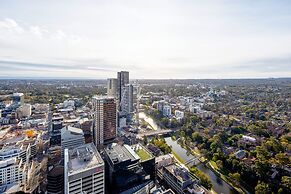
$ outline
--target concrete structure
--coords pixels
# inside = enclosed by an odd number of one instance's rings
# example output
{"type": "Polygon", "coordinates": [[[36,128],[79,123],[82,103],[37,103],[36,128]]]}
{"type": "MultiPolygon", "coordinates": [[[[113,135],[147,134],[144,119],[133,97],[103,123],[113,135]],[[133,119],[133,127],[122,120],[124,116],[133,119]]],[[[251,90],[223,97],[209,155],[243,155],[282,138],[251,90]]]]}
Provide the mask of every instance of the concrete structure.
{"type": "Polygon", "coordinates": [[[84,134],[82,129],[77,128],[69,126],[65,126],[67,127],[62,128],[61,133],[61,139],[62,155],[63,157],[64,151],[65,149],[69,149],[69,150],[82,145],[86,142],[85,141],[84,134]]]}
{"type": "Polygon", "coordinates": [[[156,103],[156,104],[158,111],[163,112],[163,108],[165,104],[165,101],[163,100],[159,101],[156,103]]]}
{"type": "Polygon", "coordinates": [[[17,182],[22,182],[23,180],[23,172],[21,168],[22,162],[15,157],[11,158],[10,158],[0,161],[0,186],[2,185],[11,184],[17,182]]]}
{"type": "Polygon", "coordinates": [[[14,103],[22,105],[24,104],[24,94],[22,93],[13,93],[12,97],[13,103],[14,103]]]}
{"type": "Polygon", "coordinates": [[[111,78],[107,79],[107,96],[110,97],[117,98],[118,94],[118,82],[116,78],[111,78]]]}
{"type": "MultiPolygon", "coordinates": [[[[34,157],[36,154],[37,148],[36,139],[31,139],[33,140],[20,140],[15,144],[11,145],[7,145],[3,147],[0,151],[0,160],[3,160],[15,157],[22,160],[22,162],[26,162],[30,160],[30,158],[34,157]]],[[[14,140],[17,141],[17,140],[18,139],[14,140]]]]}
{"type": "Polygon", "coordinates": [[[117,127],[117,113],[115,100],[114,98],[98,96],[100,97],[98,97],[94,96],[93,99],[94,123],[93,121],[93,140],[98,149],[102,147],[105,144],[112,142],[116,137],[117,131],[116,133],[117,127]]]}
{"type": "Polygon", "coordinates": [[[175,110],[175,117],[178,119],[183,119],[184,117],[184,112],[179,110],[175,110]]]}
{"type": "Polygon", "coordinates": [[[65,100],[63,103],[63,108],[73,108],[74,110],[75,106],[75,101],[73,100],[65,100]]]}
{"type": "Polygon", "coordinates": [[[17,118],[21,119],[19,118],[27,117],[31,116],[32,112],[32,106],[29,104],[24,104],[20,106],[17,110],[17,118]]]}
{"type": "Polygon", "coordinates": [[[171,106],[169,105],[164,105],[163,108],[163,116],[167,116],[167,117],[171,116],[171,106]]]}
{"type": "Polygon", "coordinates": [[[193,180],[190,176],[188,170],[175,164],[170,164],[172,165],[164,166],[159,170],[163,180],[167,183],[174,192],[180,194],[188,193],[191,194],[191,193],[196,194],[202,194],[206,192],[197,184],[198,182],[198,178],[197,180],[193,180]]]}
{"type": "Polygon", "coordinates": [[[104,168],[104,163],[101,157],[94,144],[90,143],[91,144],[86,144],[69,151],[68,149],[65,150],[64,165],[64,170],[65,194],[71,194],[88,193],[101,194],[105,193],[104,168]]]}
{"type": "Polygon", "coordinates": [[[160,168],[164,166],[169,166],[167,165],[173,164],[174,160],[174,156],[171,154],[166,154],[168,155],[163,155],[155,158],[156,166],[156,168],[160,168]]]}

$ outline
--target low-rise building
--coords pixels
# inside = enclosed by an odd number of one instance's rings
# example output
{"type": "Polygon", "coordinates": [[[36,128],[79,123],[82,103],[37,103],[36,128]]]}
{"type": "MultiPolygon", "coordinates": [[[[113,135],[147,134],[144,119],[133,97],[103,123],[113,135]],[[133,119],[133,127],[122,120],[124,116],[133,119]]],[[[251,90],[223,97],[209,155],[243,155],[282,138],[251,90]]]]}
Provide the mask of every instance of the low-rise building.
{"type": "Polygon", "coordinates": [[[203,188],[198,185],[198,179],[194,180],[196,179],[191,178],[189,172],[184,168],[175,164],[171,164],[167,166],[162,166],[159,170],[161,175],[163,179],[174,192],[180,194],[202,194],[205,192],[203,188]]]}

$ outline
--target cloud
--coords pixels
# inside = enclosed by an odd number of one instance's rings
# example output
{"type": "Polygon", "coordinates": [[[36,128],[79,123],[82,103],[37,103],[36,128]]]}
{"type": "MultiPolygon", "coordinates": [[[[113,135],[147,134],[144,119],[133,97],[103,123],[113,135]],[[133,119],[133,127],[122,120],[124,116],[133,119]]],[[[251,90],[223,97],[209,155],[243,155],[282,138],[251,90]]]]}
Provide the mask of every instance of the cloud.
{"type": "Polygon", "coordinates": [[[8,30],[12,32],[21,33],[25,32],[24,31],[24,29],[18,25],[18,24],[15,20],[8,18],[3,19],[5,20],[0,21],[0,30],[8,30]]]}
{"type": "Polygon", "coordinates": [[[278,57],[270,57],[257,59],[244,62],[234,67],[234,68],[242,70],[254,71],[259,72],[287,72],[291,73],[291,56],[282,56],[278,57]]]}
{"type": "Polygon", "coordinates": [[[0,67],[1,69],[18,71],[43,71],[47,70],[52,71],[57,71],[61,70],[65,71],[80,70],[101,71],[106,72],[114,72],[117,70],[115,69],[109,68],[103,65],[95,65],[94,67],[85,65],[73,65],[53,64],[33,63],[29,62],[11,61],[6,61],[0,60],[0,67]]]}
{"type": "Polygon", "coordinates": [[[58,76],[90,76],[95,77],[107,75],[103,70],[107,70],[109,77],[116,70],[128,70],[132,72],[132,77],[155,78],[197,78],[228,77],[285,76],[291,73],[287,55],[290,51],[291,39],[291,16],[290,12],[291,6],[289,2],[279,3],[272,1],[265,2],[257,1],[250,3],[242,1],[237,2],[189,1],[156,1],[152,0],[144,1],[128,1],[124,2],[114,1],[89,1],[85,3],[78,0],[72,2],[52,0],[54,2],[40,1],[31,3],[23,2],[14,3],[8,2],[0,4],[0,53],[1,67],[0,76],[6,74],[12,75],[16,72],[28,74],[32,71],[44,75],[49,71],[58,76]],[[98,74],[99,69],[103,74],[98,74]]]}

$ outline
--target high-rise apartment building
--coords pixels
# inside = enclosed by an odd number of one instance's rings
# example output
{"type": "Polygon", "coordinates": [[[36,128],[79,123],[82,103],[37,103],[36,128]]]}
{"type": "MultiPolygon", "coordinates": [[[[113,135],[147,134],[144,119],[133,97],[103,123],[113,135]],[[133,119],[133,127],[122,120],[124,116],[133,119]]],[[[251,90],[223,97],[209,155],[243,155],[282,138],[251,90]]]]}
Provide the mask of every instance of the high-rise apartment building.
{"type": "Polygon", "coordinates": [[[99,149],[103,145],[111,142],[116,138],[117,116],[117,112],[116,103],[114,98],[99,96],[94,96],[93,99],[94,122],[93,125],[93,139],[94,143],[98,148],[99,149]]]}
{"type": "Polygon", "coordinates": [[[64,165],[64,170],[65,194],[90,193],[97,194],[101,194],[105,193],[104,168],[104,163],[101,157],[94,144],[90,143],[91,144],[85,144],[74,149],[69,151],[68,149],[65,150],[64,165]]]}
{"type": "Polygon", "coordinates": [[[129,84],[129,72],[125,71],[122,71],[120,72],[117,73],[117,78],[118,84],[117,82],[118,88],[118,97],[120,103],[121,99],[123,88],[125,85],[129,84]]]}
{"type": "Polygon", "coordinates": [[[110,97],[117,98],[118,92],[118,82],[116,78],[111,78],[107,79],[107,96],[110,97]]]}
{"type": "Polygon", "coordinates": [[[128,84],[122,87],[122,94],[120,104],[120,116],[127,116],[134,111],[133,102],[133,85],[129,84],[128,84]]]}

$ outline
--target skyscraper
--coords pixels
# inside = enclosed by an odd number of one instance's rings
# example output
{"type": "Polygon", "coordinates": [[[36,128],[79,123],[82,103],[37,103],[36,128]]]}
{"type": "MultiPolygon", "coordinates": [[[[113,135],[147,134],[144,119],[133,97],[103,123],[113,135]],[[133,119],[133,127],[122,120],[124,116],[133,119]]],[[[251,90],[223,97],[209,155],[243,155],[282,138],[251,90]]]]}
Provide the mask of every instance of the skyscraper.
{"type": "Polygon", "coordinates": [[[90,143],[91,144],[87,144],[77,147],[72,150],[65,149],[64,166],[65,194],[74,193],[105,193],[104,184],[104,163],[101,157],[94,144],[90,143]]]}
{"type": "Polygon", "coordinates": [[[133,105],[133,85],[129,84],[128,84],[122,87],[122,94],[120,104],[120,116],[123,116],[128,117],[133,111],[134,110],[133,105]]]}
{"type": "Polygon", "coordinates": [[[128,84],[129,84],[129,72],[127,71],[122,71],[117,73],[118,85],[117,83],[118,87],[118,96],[119,102],[121,101],[122,91],[124,86],[128,84]]]}
{"type": "Polygon", "coordinates": [[[117,98],[118,94],[118,82],[116,78],[108,78],[107,81],[107,95],[108,97],[112,97],[117,98]]]}
{"type": "Polygon", "coordinates": [[[94,143],[97,147],[98,149],[102,147],[102,145],[112,142],[116,137],[117,117],[116,107],[116,103],[114,98],[98,96],[94,96],[93,99],[94,122],[93,127],[93,137],[94,143]]]}

